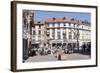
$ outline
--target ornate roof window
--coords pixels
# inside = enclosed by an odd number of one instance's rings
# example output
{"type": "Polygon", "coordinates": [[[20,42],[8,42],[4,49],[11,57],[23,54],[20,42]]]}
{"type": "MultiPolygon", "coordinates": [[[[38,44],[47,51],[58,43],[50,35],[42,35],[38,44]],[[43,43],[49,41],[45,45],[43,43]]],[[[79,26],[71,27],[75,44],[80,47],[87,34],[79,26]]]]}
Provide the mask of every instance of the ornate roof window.
{"type": "Polygon", "coordinates": [[[67,19],[65,18],[67,17],[63,17],[63,20],[67,19]]]}
{"type": "Polygon", "coordinates": [[[54,17],[51,19],[56,20],[56,18],[54,17]]]}
{"type": "Polygon", "coordinates": [[[74,21],[76,19],[72,18],[71,17],[71,21],[74,21]]]}

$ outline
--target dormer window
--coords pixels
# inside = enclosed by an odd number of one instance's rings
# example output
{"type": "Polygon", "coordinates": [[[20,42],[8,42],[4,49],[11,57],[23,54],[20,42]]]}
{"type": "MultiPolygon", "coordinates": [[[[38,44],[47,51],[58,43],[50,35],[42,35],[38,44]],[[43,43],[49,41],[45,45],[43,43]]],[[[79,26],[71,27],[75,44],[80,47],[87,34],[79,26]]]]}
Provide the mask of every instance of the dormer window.
{"type": "Polygon", "coordinates": [[[63,20],[67,19],[65,18],[67,17],[63,17],[63,20]]]}
{"type": "Polygon", "coordinates": [[[37,22],[40,23],[40,21],[37,22]]]}
{"type": "Polygon", "coordinates": [[[57,18],[53,17],[53,21],[54,20],[57,18]]]}
{"type": "Polygon", "coordinates": [[[66,24],[63,25],[66,26],[66,24]]]}
{"type": "Polygon", "coordinates": [[[74,18],[72,18],[71,21],[74,21],[74,18]]]}

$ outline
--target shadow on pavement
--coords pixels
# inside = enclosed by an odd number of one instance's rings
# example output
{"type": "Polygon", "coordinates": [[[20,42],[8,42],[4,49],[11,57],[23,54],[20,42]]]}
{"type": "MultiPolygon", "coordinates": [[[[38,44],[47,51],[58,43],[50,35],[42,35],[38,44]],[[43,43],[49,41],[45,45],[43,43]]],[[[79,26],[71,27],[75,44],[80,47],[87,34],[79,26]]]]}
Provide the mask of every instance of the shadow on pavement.
{"type": "Polygon", "coordinates": [[[91,57],[91,50],[89,49],[85,50],[74,50],[74,53],[79,53],[85,55],[90,55],[91,57]]]}

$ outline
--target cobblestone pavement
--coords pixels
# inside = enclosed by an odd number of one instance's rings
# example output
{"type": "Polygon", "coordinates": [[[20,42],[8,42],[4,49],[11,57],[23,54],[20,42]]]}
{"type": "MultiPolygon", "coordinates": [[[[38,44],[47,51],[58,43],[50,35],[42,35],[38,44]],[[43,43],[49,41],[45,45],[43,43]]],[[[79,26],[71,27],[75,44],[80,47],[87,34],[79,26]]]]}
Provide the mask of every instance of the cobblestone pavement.
{"type": "MultiPolygon", "coordinates": [[[[44,56],[36,56],[30,57],[24,62],[40,62],[53,61],[58,61],[58,58],[54,55],[46,55],[44,56]]],[[[66,60],[83,60],[90,59],[90,56],[88,55],[84,55],[76,53],[72,53],[74,54],[62,54],[61,57],[61,61],[66,60]]]]}

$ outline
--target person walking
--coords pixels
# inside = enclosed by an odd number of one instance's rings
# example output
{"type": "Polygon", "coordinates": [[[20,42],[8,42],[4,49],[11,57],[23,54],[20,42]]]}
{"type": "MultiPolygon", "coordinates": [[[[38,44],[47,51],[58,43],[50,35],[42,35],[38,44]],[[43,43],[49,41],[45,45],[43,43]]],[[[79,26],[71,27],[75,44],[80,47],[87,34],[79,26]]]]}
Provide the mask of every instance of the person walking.
{"type": "Polygon", "coordinates": [[[58,48],[58,60],[62,60],[62,48],[60,48],[62,47],[58,48]]]}

